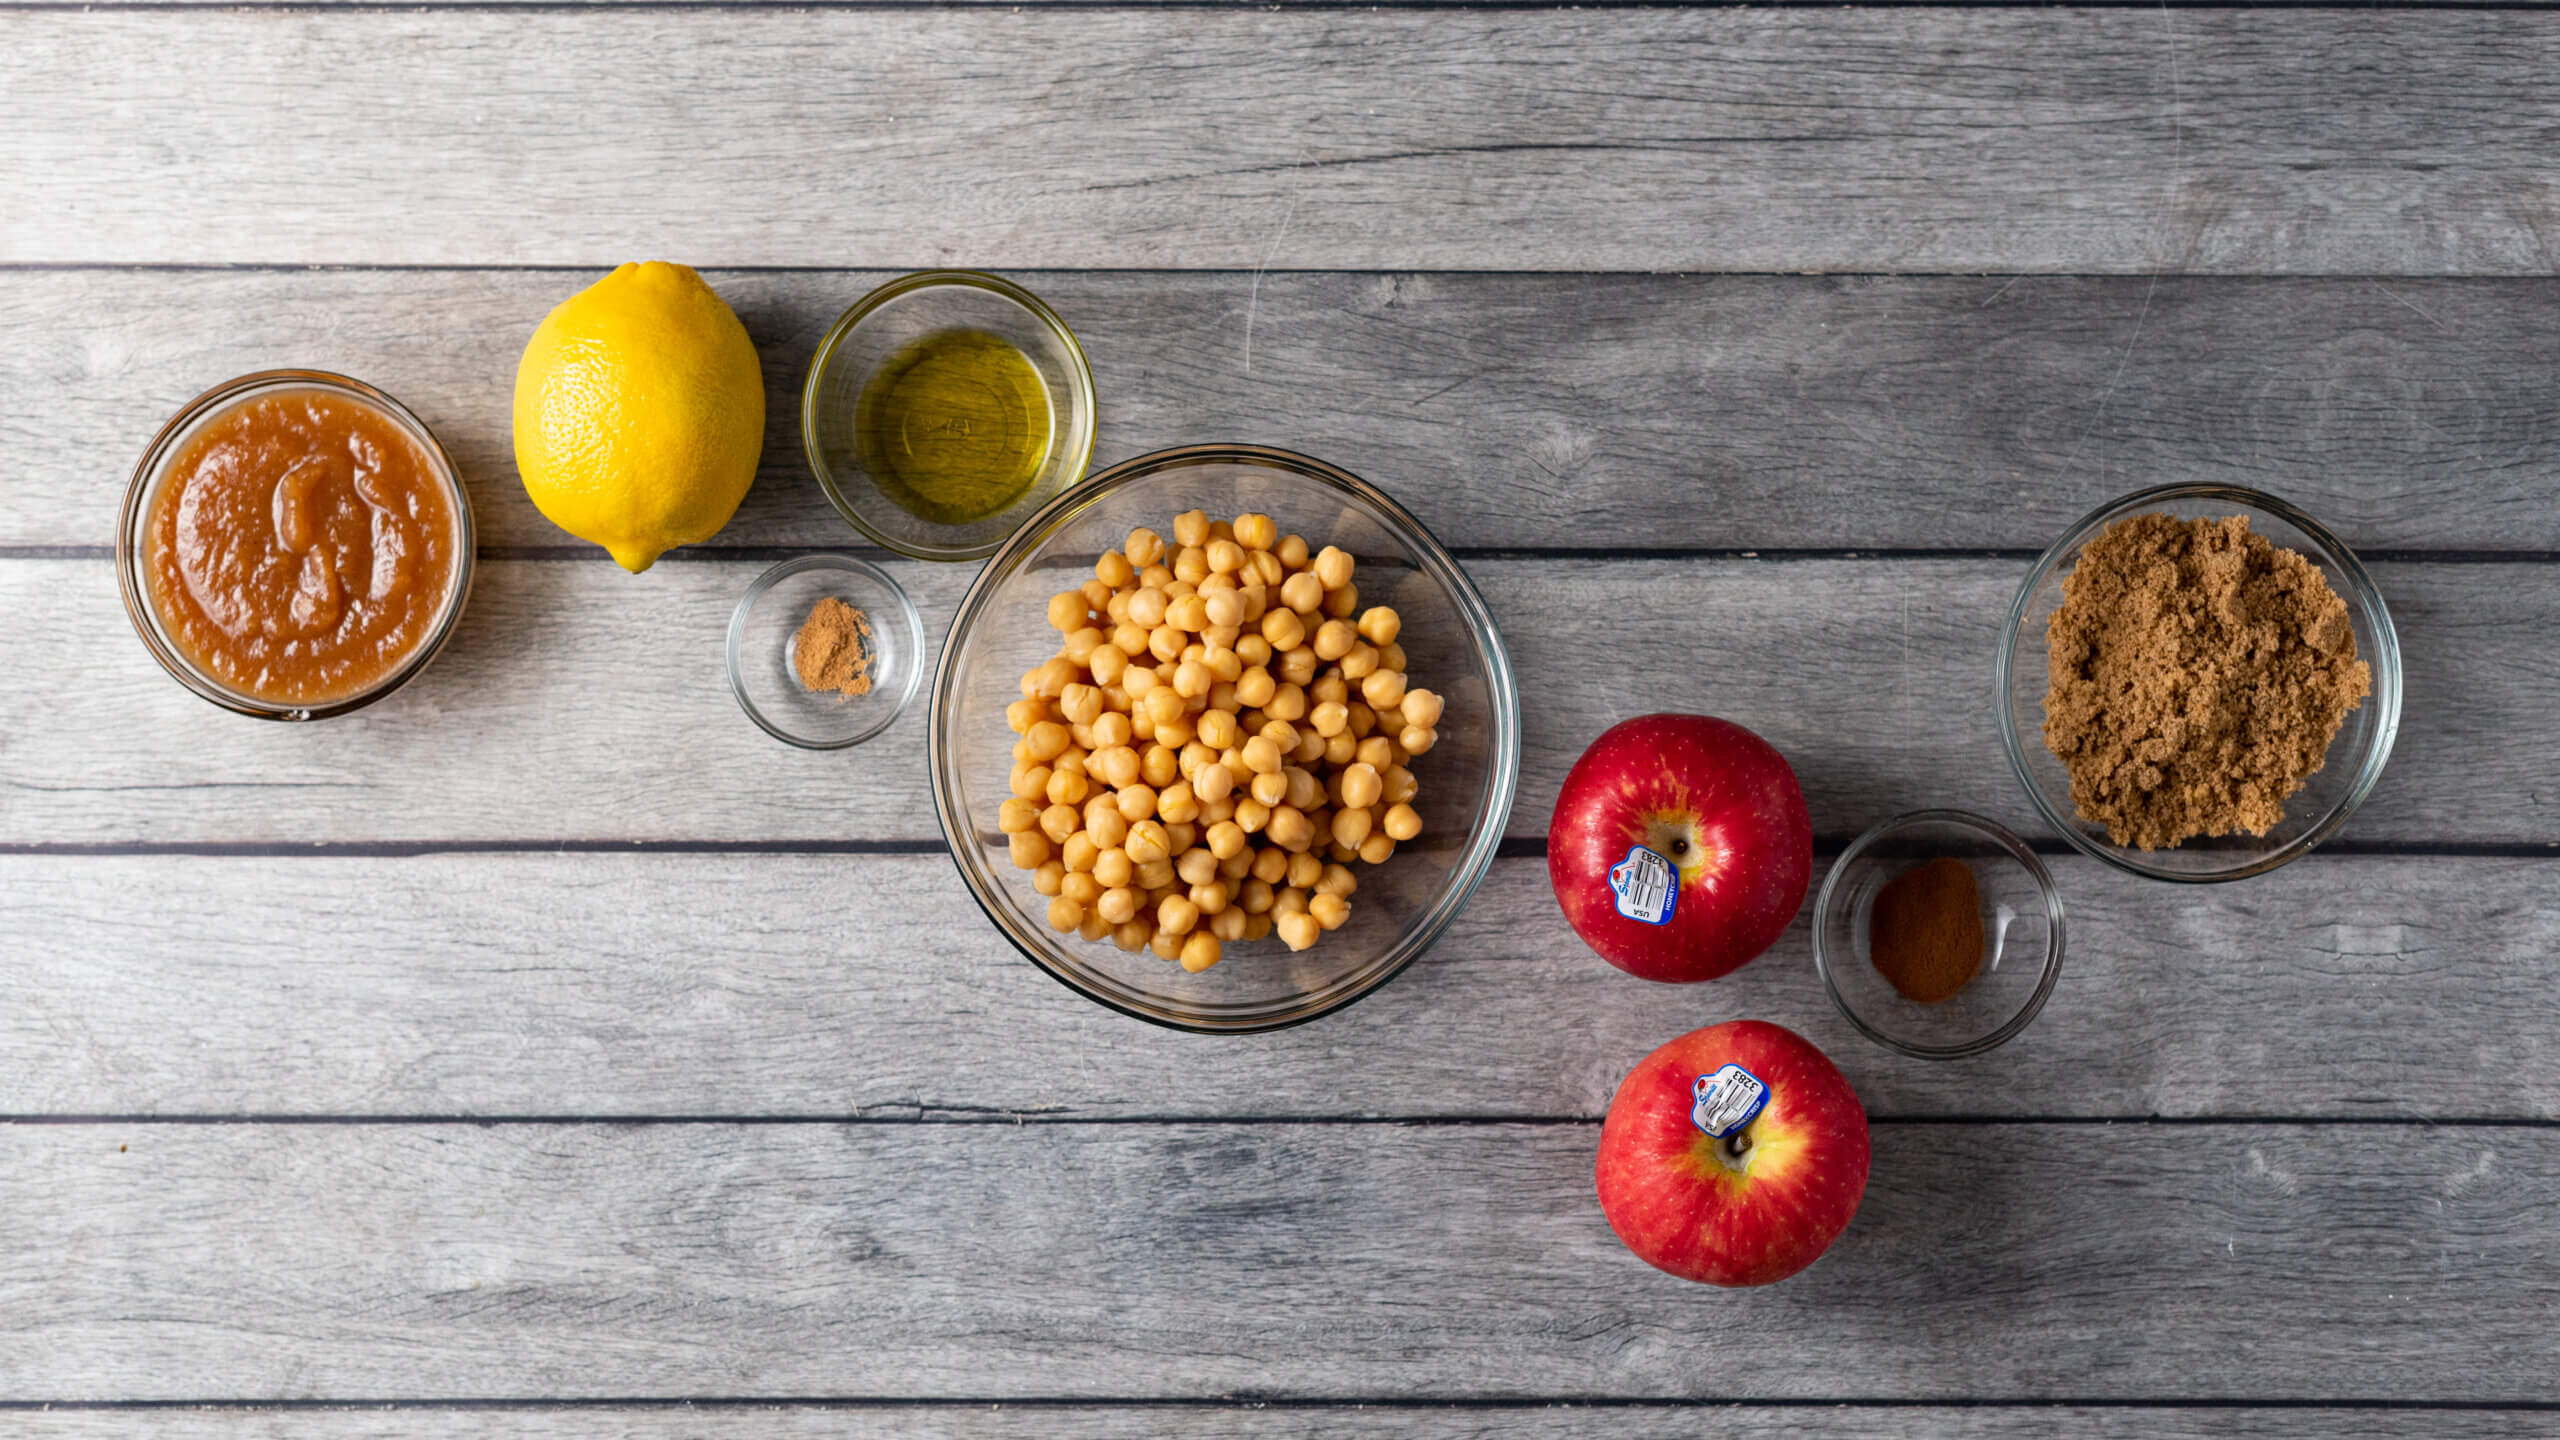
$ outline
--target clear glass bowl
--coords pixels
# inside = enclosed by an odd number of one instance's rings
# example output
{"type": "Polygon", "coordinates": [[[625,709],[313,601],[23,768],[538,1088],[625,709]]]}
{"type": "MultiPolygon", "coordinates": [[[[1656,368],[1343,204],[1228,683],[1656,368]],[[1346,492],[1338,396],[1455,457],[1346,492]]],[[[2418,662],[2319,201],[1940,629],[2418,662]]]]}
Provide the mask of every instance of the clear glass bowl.
{"type": "Polygon", "coordinates": [[[280,369],[242,375],[205,391],[184,405],[153,438],[133,473],[123,504],[116,546],[120,587],[131,624],[159,664],[190,691],[218,706],[263,720],[304,721],[347,714],[384,698],[421,673],[449,641],[465,608],[472,582],[475,554],[475,528],[469,496],[449,456],[423,421],[387,393],[346,376],[318,370],[280,369]],[[257,397],[296,391],[321,391],[340,396],[386,417],[412,436],[429,460],[433,473],[446,489],[455,519],[453,572],[428,636],[406,659],[360,690],[320,703],[299,705],[271,700],[233,688],[200,666],[166,631],[145,570],[146,527],[170,465],[202,427],[239,405],[257,397]]]}
{"type": "Polygon", "coordinates": [[[2329,529],[2286,502],[2255,490],[2211,484],[2178,484],[2143,490],[2119,499],[2081,519],[2041,556],[2017,592],[2001,635],[1995,669],[2002,737],[2012,768],[2045,820],[2076,848],[2116,868],[2146,877],[2190,884],[2226,881],[2267,872],[2307,853],[2335,833],[2373,790],[2390,755],[2400,717],[2403,677],[2399,644],[2386,605],[2363,565],[2329,529]],[[2358,655],[2371,669],[2372,692],[2343,722],[2322,765],[2286,803],[2284,820],[2262,837],[2243,834],[2193,839],[2171,849],[2148,851],[2113,844],[2103,826],[2079,818],[2066,771],[2043,742],[2044,699],[2049,685],[2047,624],[2062,598],[2062,584],[2088,541],[2121,519],[2155,510],[2183,518],[2247,515],[2251,531],[2314,562],[2348,607],[2358,655]]]}
{"type": "Polygon", "coordinates": [[[804,385],[801,416],[805,455],[822,489],[845,520],[865,536],[896,552],[926,560],[959,561],[991,555],[1025,520],[1087,472],[1094,436],[1095,395],[1090,365],[1079,342],[1056,313],[1029,291],[995,275],[965,271],[925,271],[901,277],[876,288],[842,314],[819,343],[804,385]],[[1035,479],[1008,508],[967,525],[944,524],[913,514],[881,489],[864,464],[857,445],[856,416],[862,389],[881,366],[916,340],[938,332],[973,330],[995,335],[1033,361],[1048,391],[1051,429],[1047,458],[1035,479]]]}
{"type": "Polygon", "coordinates": [[[1345,471],[1286,451],[1244,446],[1199,446],[1160,452],[1121,463],[1066,493],[1025,524],[984,569],[961,603],[937,671],[929,735],[929,766],[937,814],[962,878],[991,920],[1027,957],[1070,988],[1118,1011],[1168,1027],[1211,1033],[1261,1031],[1301,1023],[1341,1007],[1384,984],[1433,942],[1458,913],[1493,861],[1517,785],[1522,727],[1511,667],[1489,612],[1464,572],[1417,520],[1381,491],[1345,471]],[[1414,763],[1425,830],[1383,865],[1355,867],[1360,882],[1348,923],[1297,954],[1276,939],[1230,946],[1221,964],[1195,975],[1154,955],[1051,931],[1029,875],[1012,868],[996,817],[1007,795],[1013,735],[1004,716],[1025,671],[1056,653],[1058,637],[1045,618],[1050,597],[1091,577],[1094,560],[1140,525],[1168,533],[1175,515],[1197,507],[1220,519],[1260,511],[1316,546],[1336,544],[1355,555],[1361,603],[1395,607],[1414,680],[1447,698],[1439,744],[1414,763]]]}
{"type": "Polygon", "coordinates": [[[1902,814],[1873,827],[1851,844],[1829,870],[1816,902],[1813,933],[1815,965],[1833,1002],[1853,1025],[1878,1044],[1917,1059],[1956,1059],[1988,1052],[2020,1033],[2041,1010],[2059,977],[2065,946],[2065,907],[2044,864],[2022,840],[1993,821],[1961,811],[1935,810],[1902,814]],[[1915,864],[1942,856],[1960,859],[1972,869],[1981,897],[1986,952],[1982,970],[1947,1001],[1924,1005],[1906,998],[1875,968],[1868,944],[1870,912],[1877,891],[1915,864]]]}
{"type": "Polygon", "coordinates": [[[920,613],[902,588],[879,568],[848,556],[817,554],[786,560],[769,568],[752,581],[733,614],[726,639],[727,676],[735,698],[750,719],[772,736],[805,749],[849,748],[881,732],[896,720],[916,694],[925,666],[925,643],[920,613]],[[859,696],[810,691],[800,682],[793,659],[796,637],[820,599],[831,595],[865,614],[870,627],[870,690],[859,696]]]}

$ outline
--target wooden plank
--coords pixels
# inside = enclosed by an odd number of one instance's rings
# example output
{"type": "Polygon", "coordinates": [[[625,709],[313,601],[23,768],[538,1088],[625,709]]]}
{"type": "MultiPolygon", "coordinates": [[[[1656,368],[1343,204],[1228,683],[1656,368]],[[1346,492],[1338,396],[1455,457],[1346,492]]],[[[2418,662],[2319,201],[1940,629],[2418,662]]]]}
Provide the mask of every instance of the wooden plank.
{"type": "Polygon", "coordinates": [[[978,915],[943,857],[569,854],[388,858],[0,857],[0,927],[14,961],[0,970],[0,1115],[697,1115],[901,1118],[1599,1117],[1624,1070],[1680,1029],[1739,1015],[1796,1027],[1836,1058],[1876,1116],[2118,1116],[2560,1120],[2560,1066],[2546,1035],[2560,1003],[2558,861],[2315,857],[2251,885],[2189,892],[2058,859],[2073,941],[2057,991],[2032,1030],[1994,1055],[1958,1066],[1903,1061],[1874,1048],[1838,1017],[1815,979],[1803,920],[1764,958],[1717,985],[1676,991],[1628,979],[1593,957],[1561,922],[1539,859],[1503,860],[1450,936],[1389,987],[1345,1012],[1277,1036],[1205,1039],[1158,1031],[1086,1004],[1021,960],[978,915]]]}
{"type": "MultiPolygon", "coordinates": [[[[1022,1436],[1065,1439],[1162,1435],[1170,1425],[1199,1440],[1255,1440],[1272,1436],[1411,1437],[1415,1440],[1496,1440],[1516,1436],[1666,1440],[1706,1435],[1725,1440],[1896,1436],[1932,1440],[2007,1440],[2064,1433],[2093,1440],[2244,1440],[2312,1434],[2344,1440],[2424,1437],[2428,1440],[2544,1440],[2550,1427],[2547,1413],[2305,1407],[2254,1410],[2234,1407],[1694,1406],[1676,1404],[1397,1406],[1231,1404],[1110,1406],[994,1404],[959,1406],[596,1406],[463,1410],[422,1408],[153,1410],[147,1426],[163,1440],[379,1440],[383,1437],[619,1437],[623,1440],[693,1440],[710,1429],[731,1440],[869,1440],[869,1436],[943,1440],[1022,1436]]],[[[12,1414],[12,1431],[31,1440],[89,1440],[133,1434],[137,1418],[131,1411],[55,1410],[12,1414]]]]}
{"type": "MultiPolygon", "coordinates": [[[[2560,467],[2548,442],[2547,379],[2560,364],[2560,295],[2542,281],[2053,278],[1071,272],[1029,277],[1087,342],[1102,398],[1098,462],[1206,439],[1249,438],[1309,450],[1387,485],[1454,547],[2042,547],[2079,515],[2133,486],[2177,478],[2264,487],[2300,502],[2360,547],[2560,548],[2560,467]]],[[[0,271],[0,322],[24,342],[0,352],[0,434],[25,482],[0,493],[0,546],[109,545],[128,468],[147,439],[184,399],[224,377],[287,362],[336,369],[381,383],[428,419],[470,480],[484,545],[568,544],[524,499],[513,469],[507,401],[518,351],[542,313],[591,277],[563,272],[0,271]]],[[[844,544],[852,537],[808,476],[797,407],[808,359],[832,319],[883,272],[714,272],[764,353],[770,415],[763,472],[721,545],[844,544]]]]}
{"type": "MultiPolygon", "coordinates": [[[[46,678],[0,694],[0,843],[606,840],[935,840],[924,771],[922,709],[854,752],[798,753],[767,738],[736,711],[722,672],[725,624],[755,564],[670,562],[637,580],[602,560],[483,563],[458,637],[433,668],[400,694],[356,716],[302,727],[252,723],[210,708],[168,680],[131,634],[105,560],[0,562],[0,673],[46,678]]],[[[1526,695],[1524,772],[1510,834],[1542,836],[1563,774],[1591,738],[1620,717],[1660,709],[1716,712],[1756,728],[1793,759],[1819,833],[1844,838],[1899,810],[1952,803],[2034,829],[1996,738],[1988,683],[1998,624],[2025,565],[2001,560],[1699,560],[1480,560],[1469,566],[1503,629],[1526,695]],[[1628,627],[1636,615],[1674,617],[1676,624],[1628,627]]],[[[2408,659],[2404,725],[2390,772],[2345,835],[2358,843],[2560,843],[2545,757],[2560,694],[2560,660],[2538,638],[2551,621],[2550,569],[2538,565],[2417,563],[2379,567],[2408,659]]],[[[969,574],[965,567],[898,565],[937,645],[969,574]]]]}
{"type": "Polygon", "coordinates": [[[2548,1300],[2560,1286],[2560,1136],[2549,1130],[2367,1126],[1885,1126],[1876,1131],[1875,1173],[1857,1221],[1825,1261],[1781,1288],[1713,1294],[1650,1272],[1618,1246],[1589,1195],[1593,1126],[16,1126],[0,1132],[0,1204],[14,1239],[0,1259],[0,1392],[27,1399],[762,1396],[1440,1398],[2075,1398],[2552,1401],[2559,1349],[2548,1300]]]}
{"type": "Polygon", "coordinates": [[[2153,273],[2547,273],[2554,197],[2539,136],[2560,104],[2545,81],[2556,21],[2540,13],[1942,9],[1389,12],[1140,9],[444,11],[295,10],[15,11],[0,17],[16,80],[0,92],[0,170],[14,179],[0,261],[609,264],[641,252],[714,265],[1282,268],[2153,273]]]}

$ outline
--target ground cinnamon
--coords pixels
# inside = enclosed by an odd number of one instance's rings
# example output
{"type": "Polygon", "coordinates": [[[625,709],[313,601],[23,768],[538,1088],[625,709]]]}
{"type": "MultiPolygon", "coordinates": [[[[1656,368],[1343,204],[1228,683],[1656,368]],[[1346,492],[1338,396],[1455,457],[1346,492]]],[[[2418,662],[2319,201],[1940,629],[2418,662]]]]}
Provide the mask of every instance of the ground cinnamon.
{"type": "Polygon", "coordinates": [[[1959,992],[1980,969],[1985,939],[1976,877],[1961,860],[1942,856],[1903,872],[1878,891],[1870,911],[1869,952],[1874,967],[1905,997],[1921,1004],[1938,1004],[1959,992]]]}
{"type": "Polygon", "coordinates": [[[872,631],[866,614],[834,596],[820,597],[794,639],[793,666],[803,687],[812,692],[833,691],[846,698],[862,696],[871,690],[872,631]]]}
{"type": "Polygon", "coordinates": [[[2349,612],[2315,563],[2250,532],[2246,515],[2188,520],[2151,512],[2117,522],[2088,543],[2063,585],[2063,600],[2050,618],[2045,741],[2069,774],[2075,807],[2083,819],[2105,825],[2113,842],[2149,850],[2242,830],[2261,836],[2283,819],[2284,801],[2321,768],[2340,723],[2370,692],[2370,667],[2358,658],[2349,612]]]}

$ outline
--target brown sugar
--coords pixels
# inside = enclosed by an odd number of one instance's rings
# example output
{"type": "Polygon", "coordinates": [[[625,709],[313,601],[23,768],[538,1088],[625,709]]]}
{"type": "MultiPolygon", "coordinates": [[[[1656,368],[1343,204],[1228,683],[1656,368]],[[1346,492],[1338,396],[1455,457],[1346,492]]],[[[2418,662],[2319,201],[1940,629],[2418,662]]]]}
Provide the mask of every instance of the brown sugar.
{"type": "Polygon", "coordinates": [[[868,694],[871,689],[872,631],[866,614],[834,596],[820,597],[793,641],[793,666],[802,686],[812,692],[833,691],[847,698],[868,694]]]}
{"type": "Polygon", "coordinates": [[[1942,856],[1905,871],[1880,889],[1870,909],[1869,950],[1873,966],[1905,997],[1921,1004],[1937,1004],[1952,997],[1974,978],[1982,963],[1984,939],[1978,884],[1972,870],[1960,860],[1942,856]]]}
{"type": "Polygon", "coordinates": [[[2063,586],[2063,600],[2048,622],[2049,678],[2044,731],[2047,746],[2067,770],[2079,816],[2106,826],[2113,843],[2149,850],[2241,831],[2261,836],[2282,820],[2284,802],[2320,769],[2343,718],[2370,693],[2370,667],[2358,658],[2348,609],[2313,562],[2250,531],[2246,515],[2190,520],[2150,512],[2117,522],[2088,543],[2063,586]]]}

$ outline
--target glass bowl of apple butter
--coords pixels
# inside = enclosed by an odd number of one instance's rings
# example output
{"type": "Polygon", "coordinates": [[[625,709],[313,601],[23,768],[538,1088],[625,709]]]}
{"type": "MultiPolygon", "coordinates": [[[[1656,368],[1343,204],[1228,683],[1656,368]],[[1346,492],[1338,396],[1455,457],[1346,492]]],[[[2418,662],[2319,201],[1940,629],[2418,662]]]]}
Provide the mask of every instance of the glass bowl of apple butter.
{"type": "Polygon", "coordinates": [[[273,370],[229,380],[190,401],[156,435],[136,468],[125,499],[117,547],[119,577],[129,617],[154,658],[187,688],[216,705],[262,719],[307,720],[347,713],[388,695],[421,671],[451,636],[468,595],[475,533],[468,497],[447,454],[422,421],[386,393],[344,376],[311,370],[273,370]]]}

